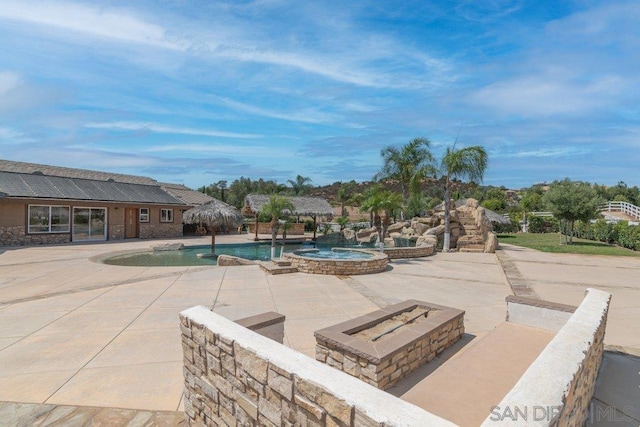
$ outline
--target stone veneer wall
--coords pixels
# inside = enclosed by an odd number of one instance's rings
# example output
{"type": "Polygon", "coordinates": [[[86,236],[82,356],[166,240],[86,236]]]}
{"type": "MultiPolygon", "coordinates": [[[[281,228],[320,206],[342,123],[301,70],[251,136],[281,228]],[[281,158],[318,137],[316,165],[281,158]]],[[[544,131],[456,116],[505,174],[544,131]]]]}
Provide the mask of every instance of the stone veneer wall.
{"type": "Polygon", "coordinates": [[[212,312],[207,307],[194,307],[180,313],[185,381],[184,401],[185,417],[187,425],[256,426],[378,426],[454,426],[450,422],[360,381],[247,329],[212,312]]]}
{"type": "Polygon", "coordinates": [[[505,425],[520,425],[525,423],[530,426],[583,426],[588,416],[590,403],[594,394],[596,379],[603,356],[606,322],[611,295],[603,291],[589,288],[584,300],[540,355],[484,422],[482,426],[505,425]],[[513,415],[504,418],[507,413],[513,415]]]}
{"type": "Polygon", "coordinates": [[[312,274],[335,275],[352,275],[371,274],[383,272],[387,269],[388,260],[388,256],[382,253],[370,251],[365,251],[373,254],[372,258],[364,259],[355,259],[351,260],[345,259],[329,259],[311,258],[285,252],[283,255],[287,260],[291,262],[291,266],[295,268],[300,272],[312,274]]]}
{"type": "Polygon", "coordinates": [[[384,252],[388,257],[390,259],[415,258],[429,256],[434,254],[435,250],[435,245],[425,244],[420,246],[410,247],[401,247],[385,248],[384,252]]]}
{"type": "Polygon", "coordinates": [[[183,225],[180,223],[170,223],[148,224],[141,223],[139,231],[139,237],[145,239],[179,237],[183,237],[183,225]]]}
{"type": "Polygon", "coordinates": [[[58,233],[26,234],[26,226],[14,226],[12,227],[0,227],[0,246],[19,246],[41,244],[56,244],[67,243],[71,241],[71,237],[70,233],[58,233]]]}
{"type": "Polygon", "coordinates": [[[108,226],[109,230],[108,232],[109,236],[108,235],[109,240],[123,240],[125,237],[125,225],[115,224],[111,224],[108,226]]]}
{"type": "MultiPolygon", "coordinates": [[[[375,357],[362,349],[355,340],[351,341],[351,349],[348,343],[342,343],[339,336],[330,332],[323,334],[333,328],[326,328],[321,331],[316,332],[316,359],[382,390],[388,389],[424,364],[431,361],[444,350],[454,344],[464,333],[464,312],[460,310],[450,309],[455,311],[455,316],[448,321],[434,327],[432,323],[416,324],[417,328],[411,332],[411,339],[406,343],[398,344],[399,339],[389,339],[390,349],[380,347],[376,353],[386,353],[379,357],[375,357]],[[426,334],[420,336],[417,331],[421,326],[430,329],[426,334]]],[[[387,320],[388,315],[380,320],[387,320]]],[[[348,321],[343,324],[352,322],[348,321]]]]}

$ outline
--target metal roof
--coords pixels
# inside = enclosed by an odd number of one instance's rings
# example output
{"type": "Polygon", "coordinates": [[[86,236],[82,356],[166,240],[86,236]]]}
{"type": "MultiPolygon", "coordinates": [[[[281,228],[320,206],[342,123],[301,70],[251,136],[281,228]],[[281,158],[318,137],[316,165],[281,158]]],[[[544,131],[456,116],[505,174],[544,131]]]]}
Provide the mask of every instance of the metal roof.
{"type": "Polygon", "coordinates": [[[6,172],[0,171],[0,193],[4,193],[6,197],[75,200],[139,203],[147,203],[181,205],[186,204],[166,192],[152,179],[152,185],[146,185],[109,180],[105,181],[86,179],[71,177],[47,176],[40,174],[6,172]]]}
{"type": "Polygon", "coordinates": [[[186,204],[192,206],[198,206],[217,200],[208,195],[191,189],[185,186],[180,184],[165,183],[159,182],[162,189],[174,197],[182,201],[186,204]]]}
{"type": "Polygon", "coordinates": [[[88,170],[62,167],[22,162],[4,160],[0,159],[0,171],[30,174],[36,174],[69,178],[76,178],[100,181],[112,181],[126,183],[148,185],[158,185],[157,181],[151,178],[143,176],[129,175],[106,172],[88,170]]]}

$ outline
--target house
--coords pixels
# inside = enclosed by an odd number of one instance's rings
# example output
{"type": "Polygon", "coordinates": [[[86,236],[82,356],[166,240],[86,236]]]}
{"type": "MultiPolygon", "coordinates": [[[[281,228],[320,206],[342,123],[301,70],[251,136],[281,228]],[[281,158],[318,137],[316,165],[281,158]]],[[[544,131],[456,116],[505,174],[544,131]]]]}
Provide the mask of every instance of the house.
{"type": "Polygon", "coordinates": [[[179,237],[183,235],[182,213],[195,205],[206,202],[209,196],[202,197],[186,187],[173,184],[162,184],[148,177],[52,166],[4,160],[0,160],[0,246],[9,246],[39,244],[54,244],[72,242],[118,240],[134,238],[164,238],[179,237]]]}

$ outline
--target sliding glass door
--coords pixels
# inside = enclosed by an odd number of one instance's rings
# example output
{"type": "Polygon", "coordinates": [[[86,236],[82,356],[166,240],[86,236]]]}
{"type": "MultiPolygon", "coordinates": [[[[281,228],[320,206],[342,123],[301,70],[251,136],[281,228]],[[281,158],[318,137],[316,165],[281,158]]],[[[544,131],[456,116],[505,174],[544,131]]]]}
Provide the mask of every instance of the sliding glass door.
{"type": "Polygon", "coordinates": [[[106,240],[107,218],[107,212],[106,208],[73,208],[73,228],[72,241],[81,241],[106,240]]]}

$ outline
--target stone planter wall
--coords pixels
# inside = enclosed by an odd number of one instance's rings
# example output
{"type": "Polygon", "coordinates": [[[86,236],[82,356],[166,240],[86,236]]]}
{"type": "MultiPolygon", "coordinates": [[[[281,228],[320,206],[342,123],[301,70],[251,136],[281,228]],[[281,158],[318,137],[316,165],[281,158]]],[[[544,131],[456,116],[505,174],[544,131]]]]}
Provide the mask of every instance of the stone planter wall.
{"type": "Polygon", "coordinates": [[[450,422],[358,380],[245,328],[212,312],[205,307],[196,307],[183,311],[180,315],[185,380],[184,399],[185,420],[187,425],[252,426],[321,426],[344,427],[369,426],[454,426],[450,422]]]}
{"type": "Polygon", "coordinates": [[[415,300],[408,300],[316,332],[316,359],[383,390],[389,388],[422,365],[432,360],[444,350],[457,341],[464,333],[464,311],[415,300]],[[387,340],[376,343],[367,342],[351,335],[390,318],[400,313],[411,310],[417,306],[425,306],[439,310],[422,322],[407,326],[405,331],[387,340]]]}
{"type": "Polygon", "coordinates": [[[384,252],[388,257],[390,259],[414,258],[430,256],[435,253],[435,245],[420,245],[422,246],[410,247],[403,247],[385,248],[384,252]]]}

